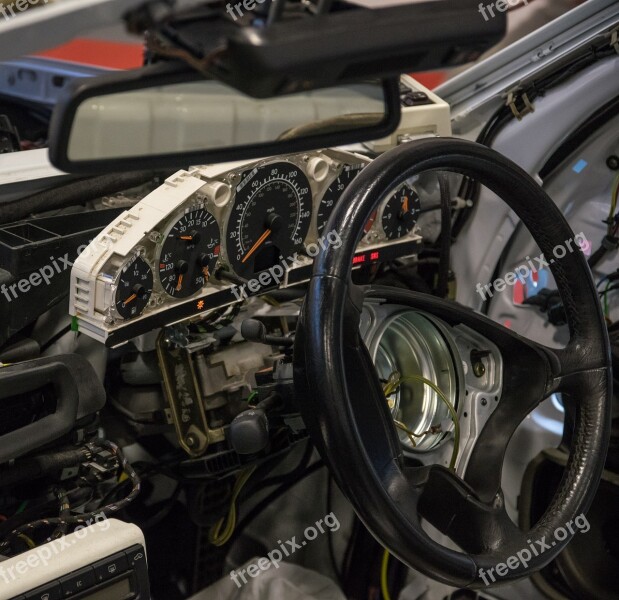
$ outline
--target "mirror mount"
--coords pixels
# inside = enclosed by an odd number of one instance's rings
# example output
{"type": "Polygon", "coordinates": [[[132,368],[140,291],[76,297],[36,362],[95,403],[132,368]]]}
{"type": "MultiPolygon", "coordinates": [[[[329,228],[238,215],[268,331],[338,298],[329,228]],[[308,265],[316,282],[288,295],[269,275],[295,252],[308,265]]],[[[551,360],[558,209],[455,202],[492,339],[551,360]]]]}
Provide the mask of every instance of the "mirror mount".
{"type": "MultiPolygon", "coordinates": [[[[241,3],[242,17],[214,21],[211,14],[203,19],[173,19],[165,24],[187,46],[197,49],[203,57],[210,55],[215,41],[225,50],[210,64],[210,73],[216,78],[252,97],[263,98],[340,85],[365,78],[381,78],[399,76],[403,73],[452,68],[476,60],[486,50],[500,41],[506,32],[507,20],[505,13],[497,13],[493,19],[484,20],[479,13],[479,0],[410,0],[398,3],[385,0],[342,0],[332,5],[330,12],[311,16],[284,18],[265,25],[257,10],[267,5],[252,0],[254,9],[245,9],[241,3]]],[[[225,4],[233,8],[240,4],[235,0],[225,4]]],[[[285,0],[278,3],[283,8],[285,0]]]]}

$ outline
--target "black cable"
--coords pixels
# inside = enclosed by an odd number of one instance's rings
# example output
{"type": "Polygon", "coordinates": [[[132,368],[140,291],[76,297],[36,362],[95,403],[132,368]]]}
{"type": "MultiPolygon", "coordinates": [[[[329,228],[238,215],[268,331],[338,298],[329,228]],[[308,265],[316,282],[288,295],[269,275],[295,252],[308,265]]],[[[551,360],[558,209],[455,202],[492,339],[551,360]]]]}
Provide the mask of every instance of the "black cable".
{"type": "Polygon", "coordinates": [[[216,271],[214,275],[215,279],[232,283],[241,286],[246,285],[250,282],[246,279],[237,275],[231,271],[226,268],[222,267],[216,271]]]}
{"type": "Polygon", "coordinates": [[[122,490],[130,484],[130,480],[125,480],[123,481],[112,486],[112,487],[102,498],[99,502],[99,506],[103,507],[107,505],[115,499],[119,495],[122,490]]]}
{"type": "MultiPolygon", "coordinates": [[[[460,210],[454,223],[452,229],[452,235],[454,238],[459,235],[475,209],[481,188],[479,182],[469,177],[465,176],[462,181],[458,193],[458,197],[466,201],[470,201],[472,205],[460,210]]],[[[512,112],[508,106],[501,105],[493,114],[482,129],[476,139],[477,143],[491,147],[500,131],[511,121],[515,118],[512,112]]]]}
{"type": "MultiPolygon", "coordinates": [[[[329,555],[336,578],[339,585],[342,586],[342,573],[338,565],[333,540],[333,530],[330,528],[327,534],[327,539],[329,555]]],[[[332,513],[332,502],[333,480],[332,476],[328,474],[326,497],[326,514],[329,515],[332,513]]]]}
{"type": "Polygon", "coordinates": [[[311,442],[308,440],[304,453],[298,465],[291,471],[287,473],[270,477],[262,480],[248,491],[253,495],[268,487],[285,483],[290,480],[302,476],[309,464],[314,448],[311,442]]]}
{"type": "Polygon", "coordinates": [[[104,506],[95,511],[73,516],[66,516],[66,513],[63,517],[39,519],[33,522],[22,525],[12,530],[7,539],[0,543],[0,551],[4,551],[5,547],[9,545],[11,539],[23,533],[28,534],[42,526],[59,525],[63,526],[88,524],[88,521],[102,515],[108,518],[114,514],[124,509],[136,498],[140,491],[141,487],[140,478],[124,456],[118,445],[108,441],[102,441],[98,445],[111,451],[116,457],[122,470],[128,477],[132,485],[130,493],[123,499],[118,502],[104,506]]]}
{"type": "Polygon", "coordinates": [[[153,506],[162,506],[159,510],[145,520],[139,522],[139,527],[143,530],[147,530],[161,523],[171,512],[175,505],[182,490],[182,485],[178,483],[172,495],[167,499],[153,506]]]}
{"type": "Polygon", "coordinates": [[[440,257],[437,276],[436,295],[441,298],[447,297],[448,293],[450,266],[450,259],[452,236],[452,222],[450,189],[447,177],[444,173],[439,173],[438,177],[441,201],[441,223],[440,246],[440,257]]]}
{"type": "Polygon", "coordinates": [[[351,574],[351,563],[353,550],[356,545],[362,525],[360,520],[355,513],[353,521],[351,532],[345,551],[342,563],[341,574],[342,572],[342,588],[344,591],[348,589],[348,584],[351,574]]]}
{"type": "MultiPolygon", "coordinates": [[[[41,353],[45,352],[49,348],[72,330],[72,326],[69,325],[59,331],[50,338],[45,344],[41,345],[41,353]]],[[[77,331],[76,333],[78,336],[79,334],[77,331]]]]}
{"type": "Polygon", "coordinates": [[[298,476],[277,488],[252,508],[238,524],[230,541],[232,542],[237,539],[246,528],[273,502],[301,481],[325,466],[322,460],[318,460],[310,466],[307,469],[301,476],[298,476]]]}
{"type": "MultiPolygon", "coordinates": [[[[10,223],[26,218],[32,214],[79,205],[148,183],[156,178],[158,174],[150,171],[141,171],[129,173],[117,173],[86,178],[68,182],[52,189],[46,190],[21,198],[0,204],[0,224],[10,223]]],[[[160,176],[166,177],[167,173],[160,176]]]]}
{"type": "MultiPolygon", "coordinates": [[[[529,79],[519,83],[519,92],[521,96],[526,95],[531,103],[551,89],[566,81],[576,73],[607,57],[615,55],[614,49],[609,46],[609,34],[602,34],[584,50],[578,50],[575,55],[569,55],[529,79]]],[[[459,198],[472,201],[472,206],[461,210],[453,224],[452,237],[458,237],[475,209],[480,192],[482,186],[476,181],[464,176],[458,194],[459,198]]],[[[491,148],[501,130],[516,117],[509,106],[501,105],[488,121],[476,139],[477,142],[491,148]]]]}
{"type": "Polygon", "coordinates": [[[380,588],[380,569],[384,548],[379,544],[357,517],[354,528],[354,536],[351,540],[348,558],[348,567],[344,576],[343,594],[348,598],[368,598],[373,597],[369,589],[380,588]]]}
{"type": "Polygon", "coordinates": [[[62,488],[58,488],[55,492],[59,501],[59,518],[61,521],[53,533],[48,539],[47,541],[51,541],[57,539],[66,535],[68,528],[68,524],[67,520],[70,516],[71,510],[70,504],[68,498],[68,494],[62,488]]]}
{"type": "Polygon", "coordinates": [[[572,154],[579,148],[599,130],[619,114],[619,95],[611,100],[593,113],[582,123],[576,128],[550,157],[539,171],[540,178],[544,181],[550,178],[556,169],[572,154]]]}
{"type": "Polygon", "coordinates": [[[599,291],[599,295],[602,297],[606,294],[615,290],[619,289],[619,284],[609,287],[608,289],[599,291]]]}

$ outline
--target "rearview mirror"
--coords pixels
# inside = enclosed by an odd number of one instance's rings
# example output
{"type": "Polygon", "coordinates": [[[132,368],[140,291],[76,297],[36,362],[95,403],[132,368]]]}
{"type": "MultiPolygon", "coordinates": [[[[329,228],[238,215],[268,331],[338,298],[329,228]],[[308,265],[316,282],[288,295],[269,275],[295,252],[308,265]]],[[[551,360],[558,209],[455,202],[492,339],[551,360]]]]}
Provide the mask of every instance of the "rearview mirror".
{"type": "Polygon", "coordinates": [[[113,170],[131,170],[168,167],[184,167],[194,164],[223,162],[342,145],[381,138],[395,130],[400,120],[398,80],[372,80],[264,99],[250,97],[218,81],[206,79],[196,72],[174,64],[162,64],[138,70],[81,81],[56,108],[51,128],[50,159],[55,166],[67,172],[92,173],[113,170]]]}

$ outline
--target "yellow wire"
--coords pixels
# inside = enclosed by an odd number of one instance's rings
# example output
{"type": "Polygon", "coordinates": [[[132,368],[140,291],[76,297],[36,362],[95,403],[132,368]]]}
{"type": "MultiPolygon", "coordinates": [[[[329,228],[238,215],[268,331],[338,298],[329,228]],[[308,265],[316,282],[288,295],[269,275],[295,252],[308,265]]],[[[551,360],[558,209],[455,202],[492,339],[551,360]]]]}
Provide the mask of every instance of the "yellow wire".
{"type": "Polygon", "coordinates": [[[381,567],[381,589],[383,600],[391,600],[391,598],[388,587],[388,565],[390,554],[388,550],[385,550],[383,555],[381,567]]]}
{"type": "Polygon", "coordinates": [[[229,541],[233,534],[236,526],[237,513],[236,504],[237,499],[242,489],[257,467],[253,466],[240,474],[235,484],[232,492],[229,511],[227,517],[222,517],[214,526],[209,535],[210,542],[216,546],[222,546],[229,541]],[[221,529],[225,521],[226,525],[222,533],[221,529]]]}
{"type": "Polygon", "coordinates": [[[23,533],[18,533],[17,537],[26,543],[29,548],[32,549],[36,547],[36,545],[34,541],[23,533]]]}
{"type": "MultiPolygon", "coordinates": [[[[417,435],[409,429],[405,424],[400,421],[393,419],[394,423],[395,423],[396,427],[400,429],[406,433],[413,447],[416,447],[416,442],[413,436],[417,435]]],[[[416,436],[419,437],[423,437],[421,436],[416,436]]]]}
{"type": "Polygon", "coordinates": [[[411,375],[397,379],[393,378],[393,372],[384,388],[384,392],[386,396],[391,395],[403,382],[410,381],[415,381],[420,382],[428,386],[434,391],[447,407],[450,414],[451,419],[454,424],[454,447],[449,465],[450,470],[455,470],[455,465],[459,449],[460,435],[460,426],[458,417],[454,407],[444,393],[431,381],[419,375],[411,375]]]}

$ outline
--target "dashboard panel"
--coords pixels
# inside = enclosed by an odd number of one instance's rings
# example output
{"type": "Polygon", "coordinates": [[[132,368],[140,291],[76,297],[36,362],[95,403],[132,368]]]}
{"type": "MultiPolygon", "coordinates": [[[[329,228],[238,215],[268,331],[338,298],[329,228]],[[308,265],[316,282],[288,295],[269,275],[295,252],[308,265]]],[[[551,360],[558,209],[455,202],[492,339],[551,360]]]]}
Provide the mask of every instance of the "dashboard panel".
{"type": "MultiPolygon", "coordinates": [[[[273,289],[297,285],[310,279],[313,259],[326,245],[342,244],[338,232],[326,230],[329,217],[346,188],[371,160],[364,155],[340,150],[325,150],[236,163],[197,167],[178,172],[103,230],[80,255],[73,266],[71,280],[70,311],[80,331],[113,347],[154,329],[192,317],[201,318],[211,312],[273,289]]],[[[422,240],[416,224],[421,206],[419,192],[408,182],[391,192],[368,222],[353,267],[415,255],[422,240]]]]}

